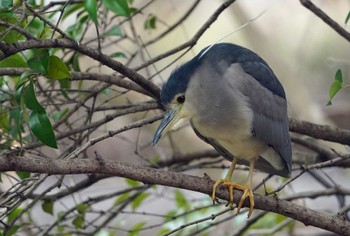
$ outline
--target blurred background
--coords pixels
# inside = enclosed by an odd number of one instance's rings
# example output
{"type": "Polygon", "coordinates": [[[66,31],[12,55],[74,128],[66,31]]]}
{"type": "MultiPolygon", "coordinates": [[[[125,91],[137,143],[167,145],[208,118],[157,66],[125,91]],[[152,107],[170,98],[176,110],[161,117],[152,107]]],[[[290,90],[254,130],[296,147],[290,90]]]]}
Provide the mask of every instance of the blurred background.
{"type": "MultiPolygon", "coordinates": [[[[287,96],[289,115],[293,118],[350,130],[350,88],[341,90],[332,100],[333,105],[326,106],[329,99],[328,91],[338,69],[342,69],[344,84],[350,84],[350,43],[297,1],[293,0],[238,0],[225,10],[198,40],[195,46],[185,54],[183,50],[141,68],[137,71],[160,86],[166,81],[173,69],[191,59],[203,48],[219,41],[235,43],[248,48],[260,55],[270,66],[283,85],[287,96]]],[[[34,205],[32,222],[45,228],[58,222],[58,215],[65,213],[81,202],[104,196],[103,200],[96,200],[86,215],[89,225],[83,231],[99,236],[110,235],[164,235],[181,226],[223,211],[226,205],[213,205],[210,197],[202,194],[160,186],[148,186],[121,178],[111,177],[100,180],[55,202],[53,216],[44,212],[41,205],[34,205]],[[126,205],[124,209],[118,206],[132,195],[112,194],[129,188],[138,188],[144,192],[138,205],[126,205]],[[137,234],[131,234],[138,224],[140,229],[137,234]]],[[[130,20],[121,19],[105,11],[99,10],[101,23],[100,35],[109,30],[113,24],[119,25],[123,36],[101,37],[102,52],[109,55],[115,51],[124,55],[115,59],[134,69],[190,40],[224,2],[220,0],[187,1],[171,0],[153,1],[131,1],[131,6],[142,10],[130,20]],[[163,36],[165,31],[174,26],[174,30],[163,36]],[[180,19],[193,8],[185,20],[180,19]]],[[[147,165],[153,162],[170,160],[213,149],[195,136],[189,124],[163,138],[155,147],[150,145],[158,122],[151,125],[127,131],[97,143],[88,149],[85,158],[93,158],[96,152],[105,159],[147,165]]],[[[350,190],[350,170],[345,168],[333,167],[316,171],[317,176],[305,173],[276,194],[281,198],[295,196],[302,193],[322,191],[326,189],[325,182],[332,187],[339,187],[350,190]]],[[[256,218],[260,219],[244,235],[329,235],[331,233],[295,222],[284,216],[269,213],[256,218]]],[[[223,214],[215,219],[192,225],[176,232],[172,235],[239,235],[243,227],[247,224],[246,213],[236,216],[234,211],[223,214]]],[[[197,176],[207,174],[214,180],[225,175],[230,163],[221,158],[202,159],[165,168],[171,171],[178,171],[197,176]]],[[[131,105],[154,100],[141,94],[115,87],[98,95],[97,101],[87,101],[84,105],[98,107],[131,105]]],[[[310,197],[298,198],[294,203],[334,215],[342,210],[349,215],[349,197],[321,194],[314,199],[310,197]]],[[[350,9],[350,0],[316,0],[312,2],[348,31],[350,23],[344,24],[350,9]]],[[[132,122],[163,112],[157,110],[119,117],[99,127],[87,136],[91,139],[105,134],[110,130],[117,130],[132,122]]],[[[294,176],[300,172],[300,164],[310,165],[321,161],[317,153],[299,145],[293,144],[294,176]]],[[[110,74],[118,74],[87,57],[80,57],[80,71],[110,74]]],[[[56,194],[64,190],[72,188],[85,179],[86,175],[64,176],[62,187],[53,189],[49,194],[56,194]]],[[[342,153],[349,153],[348,146],[338,145],[292,134],[297,139],[305,140],[328,150],[333,148],[342,153]]],[[[272,191],[287,180],[279,177],[271,177],[255,191],[261,194],[272,191]]],[[[97,48],[95,27],[91,24],[79,42],[90,47],[97,48]]],[[[79,14],[73,14],[60,22],[60,28],[67,32],[79,21],[79,14]]],[[[243,183],[249,173],[241,166],[234,176],[236,182],[243,183]]],[[[60,177],[50,176],[34,193],[39,194],[60,177]]],[[[91,122],[100,120],[115,111],[107,110],[93,115],[91,122]]],[[[254,178],[254,185],[260,185],[267,174],[256,172],[254,178]]],[[[101,82],[85,81],[82,88],[98,87],[101,82]]],[[[60,156],[61,150],[55,151],[44,149],[43,153],[60,156]]],[[[74,118],[78,121],[86,114],[80,109],[74,118]]],[[[4,181],[1,189],[8,189],[13,183],[4,181]]],[[[253,217],[262,213],[255,209],[253,217]]]]}
{"type": "MultiPolygon", "coordinates": [[[[251,49],[267,61],[283,85],[287,94],[290,117],[320,124],[328,124],[346,129],[350,129],[350,108],[349,104],[350,90],[346,89],[340,91],[333,100],[333,105],[326,106],[329,99],[328,91],[338,69],[342,70],[345,84],[349,84],[350,62],[350,44],[320,19],[296,1],[268,1],[251,0],[249,1],[237,1],[224,11],[203,35],[189,52],[180,57],[183,51],[158,61],[142,72],[150,77],[156,74],[152,79],[160,86],[166,81],[173,69],[193,58],[201,49],[218,41],[235,43],[251,49]],[[249,22],[245,27],[240,27],[249,22]]],[[[114,158],[117,151],[121,160],[139,163],[140,158],[134,155],[135,145],[133,141],[139,134],[138,145],[146,156],[159,155],[164,161],[175,155],[192,153],[212,148],[197,138],[189,126],[174,132],[167,138],[162,139],[156,147],[149,147],[157,123],[152,127],[144,128],[139,132],[133,131],[119,140],[112,139],[97,144],[92,149],[98,149],[104,157],[114,158]]],[[[156,42],[147,46],[147,50],[131,63],[131,67],[136,67],[149,59],[157,56],[190,40],[197,31],[224,1],[199,1],[193,13],[173,31],[156,42]]],[[[157,1],[148,7],[147,11],[157,15],[157,26],[154,31],[144,30],[135,17],[136,32],[140,37],[138,44],[143,44],[155,38],[183,15],[195,1],[157,1]]],[[[349,30],[349,26],[344,23],[350,8],[350,1],[330,1],[324,0],[313,2],[342,26],[349,30]]],[[[141,210],[145,211],[168,212],[175,207],[173,189],[159,187],[156,196],[162,196],[149,201],[141,210]]],[[[310,174],[305,174],[289,185],[285,194],[322,190],[326,188],[310,174]]],[[[340,207],[335,196],[304,200],[298,202],[316,210],[335,212],[340,207]]],[[[349,170],[337,168],[329,168],[318,173],[342,186],[349,188],[349,170]]],[[[238,227],[245,220],[245,216],[221,224],[206,235],[232,235],[232,228],[238,227]]],[[[205,172],[214,180],[225,175],[226,171],[219,168],[198,168],[187,172],[194,175],[202,176],[205,172]]],[[[194,206],[211,203],[207,196],[185,191],[185,195],[194,206]]],[[[329,234],[322,231],[300,225],[293,231],[293,235],[312,235],[329,234]]],[[[294,157],[310,163],[317,162],[313,155],[301,148],[295,147],[294,157]]],[[[349,150],[343,146],[322,142],[323,148],[335,147],[344,152],[349,150]]],[[[241,182],[245,181],[247,171],[236,172],[235,178],[241,182]]],[[[254,180],[258,183],[267,175],[256,172],[254,180]]],[[[280,178],[274,177],[270,187],[277,186],[281,183],[280,178]]],[[[170,224],[170,228],[178,227],[185,222],[181,220],[170,224]]],[[[265,226],[277,220],[273,217],[265,219],[265,226]]],[[[264,231],[249,231],[247,235],[261,235],[264,231]]],[[[128,219],[134,220],[134,216],[124,218],[123,224],[128,225],[128,219]]],[[[207,215],[197,214],[191,216],[193,220],[207,215]]],[[[109,125],[114,128],[121,125],[120,121],[109,125]]],[[[276,235],[289,235],[288,231],[284,230],[276,235]]],[[[227,168],[229,163],[223,159],[222,164],[227,168]]],[[[134,5],[144,4],[135,0],[134,5]]],[[[155,231],[148,233],[144,235],[152,235],[155,231]]],[[[260,194],[265,191],[261,187],[260,194]]],[[[140,16],[141,23],[144,16],[140,16]]]]}

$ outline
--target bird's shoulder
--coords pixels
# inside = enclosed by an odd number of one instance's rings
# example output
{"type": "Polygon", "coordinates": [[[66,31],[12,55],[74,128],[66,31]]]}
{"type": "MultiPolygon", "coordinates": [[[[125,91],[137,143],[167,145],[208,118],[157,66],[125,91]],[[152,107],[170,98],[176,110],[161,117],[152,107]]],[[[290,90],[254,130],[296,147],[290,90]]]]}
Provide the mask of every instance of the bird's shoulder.
{"type": "Polygon", "coordinates": [[[212,46],[206,53],[205,49],[196,57],[202,57],[202,65],[213,64],[214,63],[224,69],[228,68],[233,64],[239,64],[245,73],[249,74],[252,77],[259,82],[262,86],[266,88],[276,95],[286,99],[286,96],[283,88],[273,71],[264,59],[263,59],[257,54],[249,49],[235,44],[227,43],[222,43],[212,46]]]}

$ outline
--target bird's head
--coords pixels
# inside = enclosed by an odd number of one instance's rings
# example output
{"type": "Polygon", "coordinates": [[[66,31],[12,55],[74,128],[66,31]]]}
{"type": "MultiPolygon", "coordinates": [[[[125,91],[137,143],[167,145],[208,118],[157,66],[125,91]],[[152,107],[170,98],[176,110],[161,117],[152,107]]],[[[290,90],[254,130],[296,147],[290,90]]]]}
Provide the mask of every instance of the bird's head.
{"type": "Polygon", "coordinates": [[[186,92],[191,78],[200,64],[200,58],[201,57],[197,56],[190,61],[184,64],[172,72],[167,82],[163,86],[161,90],[160,99],[163,106],[166,110],[164,117],[155,134],[153,140],[152,145],[155,145],[159,140],[166,132],[170,130],[174,130],[181,126],[182,124],[191,119],[191,112],[186,105],[186,92]]]}
{"type": "MultiPolygon", "coordinates": [[[[191,60],[174,70],[171,74],[168,80],[161,89],[160,100],[163,106],[166,110],[164,117],[155,134],[153,140],[152,145],[155,145],[159,140],[167,131],[178,128],[186,121],[191,120],[195,112],[196,107],[190,106],[185,93],[189,91],[193,93],[189,88],[191,79],[198,78],[198,70],[203,75],[203,66],[214,66],[225,58],[223,54],[231,55],[232,53],[227,50],[227,44],[217,44],[217,45],[206,47],[191,60]],[[197,76],[195,76],[196,72],[197,76]]],[[[232,59],[228,56],[228,62],[232,59]]],[[[211,76],[206,74],[205,74],[202,76],[211,76]]],[[[231,63],[225,63],[228,65],[231,63]]]]}

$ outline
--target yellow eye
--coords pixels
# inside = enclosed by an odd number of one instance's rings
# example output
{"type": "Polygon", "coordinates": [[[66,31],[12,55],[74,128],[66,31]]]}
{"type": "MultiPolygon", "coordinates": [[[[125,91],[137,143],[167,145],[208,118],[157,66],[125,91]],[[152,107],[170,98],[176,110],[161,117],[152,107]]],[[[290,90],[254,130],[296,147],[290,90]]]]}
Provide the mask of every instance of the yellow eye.
{"type": "Polygon", "coordinates": [[[183,95],[179,96],[176,98],[176,100],[179,104],[183,104],[185,101],[185,96],[183,95]]]}

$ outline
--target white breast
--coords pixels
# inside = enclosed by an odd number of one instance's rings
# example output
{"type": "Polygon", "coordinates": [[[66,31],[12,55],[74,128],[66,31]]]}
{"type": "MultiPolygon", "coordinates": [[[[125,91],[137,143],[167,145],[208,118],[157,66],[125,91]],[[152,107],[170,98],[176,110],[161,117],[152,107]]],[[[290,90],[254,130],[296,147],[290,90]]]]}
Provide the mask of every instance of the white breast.
{"type": "Polygon", "coordinates": [[[241,159],[245,159],[249,160],[258,156],[267,149],[267,145],[253,136],[252,131],[253,111],[251,110],[249,98],[242,94],[240,90],[242,83],[246,78],[242,77],[242,73],[234,74],[237,70],[229,71],[231,77],[229,78],[221,75],[214,70],[205,68],[201,68],[200,73],[196,73],[190,82],[186,94],[186,99],[185,110],[190,113],[191,121],[192,125],[204,136],[213,139],[233,155],[241,159]]]}

